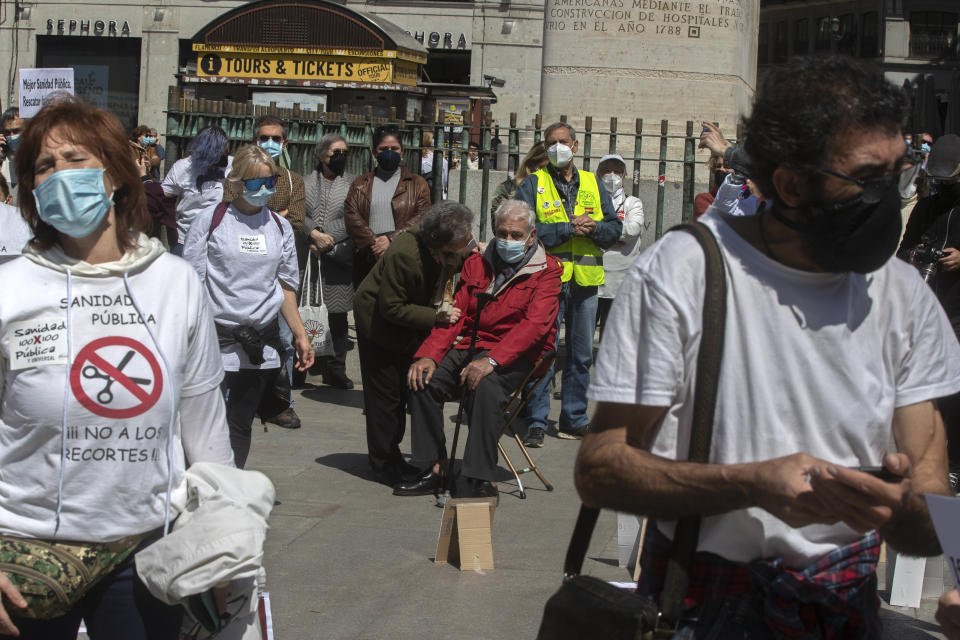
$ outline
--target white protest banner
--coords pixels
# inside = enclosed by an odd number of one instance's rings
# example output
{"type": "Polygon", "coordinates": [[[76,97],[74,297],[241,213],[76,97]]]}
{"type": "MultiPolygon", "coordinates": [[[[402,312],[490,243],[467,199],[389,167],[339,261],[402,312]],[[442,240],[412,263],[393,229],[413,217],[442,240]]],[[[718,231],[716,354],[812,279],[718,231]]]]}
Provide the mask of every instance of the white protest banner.
{"type": "Polygon", "coordinates": [[[44,105],[44,100],[50,95],[56,93],[66,93],[74,96],[74,68],[40,68],[36,69],[19,69],[19,110],[21,118],[32,118],[44,105]]]}

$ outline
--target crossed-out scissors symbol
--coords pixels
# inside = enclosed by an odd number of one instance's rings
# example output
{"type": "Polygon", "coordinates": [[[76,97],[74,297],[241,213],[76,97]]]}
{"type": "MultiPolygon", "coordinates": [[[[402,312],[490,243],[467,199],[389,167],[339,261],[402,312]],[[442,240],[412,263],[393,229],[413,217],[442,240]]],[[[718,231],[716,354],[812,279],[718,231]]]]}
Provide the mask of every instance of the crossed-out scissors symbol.
{"type": "MultiPolygon", "coordinates": [[[[90,379],[101,378],[105,380],[103,389],[97,393],[97,401],[104,405],[112,403],[114,397],[111,388],[115,380],[108,375],[103,373],[95,365],[85,365],[81,372],[84,378],[90,379]]],[[[128,350],[126,354],[116,367],[118,371],[123,371],[134,355],[136,351],[128,350]]],[[[129,377],[129,381],[144,386],[151,384],[152,380],[134,377],[129,377]]]]}

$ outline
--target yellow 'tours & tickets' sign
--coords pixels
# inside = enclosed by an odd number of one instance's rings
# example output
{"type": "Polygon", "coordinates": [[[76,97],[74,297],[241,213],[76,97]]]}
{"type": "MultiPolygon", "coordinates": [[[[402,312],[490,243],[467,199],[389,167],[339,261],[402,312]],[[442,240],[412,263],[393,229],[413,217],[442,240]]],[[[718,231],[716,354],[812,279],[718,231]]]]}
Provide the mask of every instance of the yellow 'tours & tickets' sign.
{"type": "Polygon", "coordinates": [[[351,82],[416,84],[416,72],[411,73],[407,65],[394,77],[395,60],[380,58],[360,58],[282,54],[278,53],[216,52],[198,52],[198,77],[217,77],[351,82]]]}

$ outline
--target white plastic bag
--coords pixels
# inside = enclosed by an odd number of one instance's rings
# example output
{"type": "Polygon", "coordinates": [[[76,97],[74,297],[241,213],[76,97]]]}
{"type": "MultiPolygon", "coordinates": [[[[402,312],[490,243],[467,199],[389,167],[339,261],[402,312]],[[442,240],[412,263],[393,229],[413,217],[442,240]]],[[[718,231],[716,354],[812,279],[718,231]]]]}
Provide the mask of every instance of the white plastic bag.
{"type": "Polygon", "coordinates": [[[328,317],[328,313],[322,297],[322,278],[318,276],[316,285],[317,297],[320,302],[319,306],[312,306],[311,266],[314,260],[312,256],[308,256],[305,273],[301,287],[301,296],[299,308],[299,313],[314,351],[316,358],[335,355],[328,317]]]}

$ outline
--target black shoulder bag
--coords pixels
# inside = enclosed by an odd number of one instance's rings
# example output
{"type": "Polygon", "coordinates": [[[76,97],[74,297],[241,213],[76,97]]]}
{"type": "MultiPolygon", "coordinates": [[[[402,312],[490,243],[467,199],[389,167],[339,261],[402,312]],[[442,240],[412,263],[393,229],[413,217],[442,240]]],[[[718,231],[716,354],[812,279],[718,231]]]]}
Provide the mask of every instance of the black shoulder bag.
{"type": "MultiPolygon", "coordinates": [[[[659,609],[654,601],[611,585],[605,581],[580,574],[590,541],[600,510],[582,505],[564,563],[564,579],[562,587],[547,601],[537,640],[574,640],[591,637],[613,640],[649,640],[655,638],[671,638],[675,633],[684,610],[684,602],[689,583],[689,568],[695,552],[699,535],[700,516],[689,516],[678,519],[659,609]]],[[[698,357],[691,437],[688,460],[694,462],[708,462],[724,338],[726,291],[725,270],[721,252],[714,236],[704,224],[694,223],[673,228],[691,233],[701,245],[706,258],[706,279],[703,310],[703,328],[698,357]]]]}

